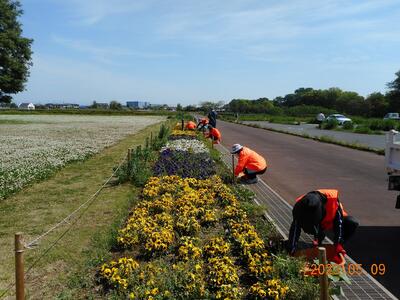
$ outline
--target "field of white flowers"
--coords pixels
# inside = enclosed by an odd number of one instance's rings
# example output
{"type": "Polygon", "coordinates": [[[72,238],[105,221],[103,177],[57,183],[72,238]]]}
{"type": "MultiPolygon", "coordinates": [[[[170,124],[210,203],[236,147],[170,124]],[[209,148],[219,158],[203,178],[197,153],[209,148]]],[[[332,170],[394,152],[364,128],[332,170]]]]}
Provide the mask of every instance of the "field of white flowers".
{"type": "Polygon", "coordinates": [[[68,162],[82,160],[95,153],[115,143],[126,136],[164,119],[164,117],[152,116],[103,116],[59,115],[0,115],[0,200],[11,193],[34,181],[45,178],[55,170],[62,167],[68,162]]]}

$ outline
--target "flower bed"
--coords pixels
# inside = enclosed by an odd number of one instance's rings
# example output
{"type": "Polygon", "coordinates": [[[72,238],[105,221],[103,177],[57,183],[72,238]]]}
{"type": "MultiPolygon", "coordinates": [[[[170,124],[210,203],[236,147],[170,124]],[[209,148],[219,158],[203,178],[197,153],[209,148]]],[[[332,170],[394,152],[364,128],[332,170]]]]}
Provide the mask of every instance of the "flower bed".
{"type": "Polygon", "coordinates": [[[184,178],[192,177],[194,178],[203,179],[211,176],[216,173],[216,169],[214,161],[210,157],[209,153],[193,153],[185,151],[176,151],[169,149],[165,149],[161,154],[159,159],[154,167],[154,173],[156,176],[169,175],[178,175],[184,178]]]}
{"type": "Polygon", "coordinates": [[[122,253],[130,253],[130,258],[124,257],[101,266],[100,276],[107,286],[127,295],[133,293],[134,298],[142,299],[150,295],[177,299],[182,291],[190,298],[195,297],[239,299],[246,296],[267,294],[273,298],[285,295],[288,289],[276,279],[272,285],[272,262],[263,241],[249,222],[245,212],[241,210],[238,201],[229,188],[216,176],[203,180],[188,178],[183,179],[178,176],[151,177],[143,191],[143,201],[133,209],[125,225],[119,232],[117,240],[122,253]],[[176,278],[177,282],[171,286],[165,282],[178,269],[182,277],[176,278]],[[148,274],[148,268],[163,270],[155,274],[148,274]],[[151,284],[141,279],[149,277],[154,278],[151,284]],[[240,277],[247,278],[240,282],[240,277]]]}
{"type": "Polygon", "coordinates": [[[114,253],[114,260],[103,264],[97,274],[105,290],[116,297],[135,299],[282,299],[292,292],[286,282],[281,280],[282,267],[275,268],[273,259],[264,241],[251,223],[247,214],[231,189],[216,175],[211,176],[209,168],[213,163],[208,152],[200,153],[193,153],[189,151],[174,151],[167,147],[161,153],[160,158],[154,170],[157,177],[151,177],[145,185],[141,195],[142,201],[133,208],[126,223],[118,232],[117,241],[118,251],[114,253]],[[194,161],[199,161],[208,172],[201,173],[190,173],[194,161]],[[164,170],[171,170],[172,175],[163,175],[164,170]]]}
{"type": "Polygon", "coordinates": [[[209,151],[205,145],[201,141],[194,139],[180,138],[182,139],[178,139],[167,142],[167,144],[161,149],[161,153],[162,152],[168,149],[176,151],[182,151],[194,153],[208,153],[209,151]]]}
{"type": "Polygon", "coordinates": [[[197,135],[196,131],[187,131],[177,130],[173,130],[173,131],[170,136],[170,140],[187,139],[197,139],[197,135]]]}

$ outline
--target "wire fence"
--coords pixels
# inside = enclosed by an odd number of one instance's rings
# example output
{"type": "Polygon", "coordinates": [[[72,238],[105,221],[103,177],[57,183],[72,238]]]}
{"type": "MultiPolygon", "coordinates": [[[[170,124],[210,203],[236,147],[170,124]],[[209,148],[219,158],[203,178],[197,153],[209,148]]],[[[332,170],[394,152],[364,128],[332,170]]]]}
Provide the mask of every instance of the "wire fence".
{"type": "MultiPolygon", "coordinates": [[[[67,216],[59,222],[54,225],[49,229],[34,239],[27,243],[24,243],[24,249],[30,250],[39,245],[39,242],[51,233],[63,225],[67,224],[69,225],[53,242],[36,257],[26,270],[25,275],[25,279],[29,279],[32,271],[35,266],[55,247],[72,228],[83,215],[101,192],[109,183],[127,159],[126,155],[120,162],[113,172],[111,176],[107,178],[94,194],[93,194],[84,202],[67,216]],[[79,211],[81,213],[77,215],[79,211]]],[[[0,295],[0,300],[6,297],[12,288],[14,288],[16,284],[15,281],[7,285],[3,292],[0,295]]]]}
{"type": "MultiPolygon", "coordinates": [[[[38,256],[34,258],[33,262],[27,267],[24,276],[24,280],[30,279],[34,268],[61,240],[71,231],[73,227],[82,217],[97,197],[101,192],[109,183],[123,165],[128,159],[130,155],[123,158],[113,172],[103,183],[97,190],[94,194],[93,194],[84,202],[80,205],[73,211],[64,218],[40,235],[28,242],[23,244],[24,248],[28,250],[32,250],[39,246],[39,242],[49,235],[57,229],[65,225],[69,226],[46,248],[38,254],[38,256]]],[[[8,296],[11,290],[16,286],[16,282],[14,281],[9,283],[0,294],[0,299],[3,299],[8,296]]],[[[174,167],[178,167],[174,161],[170,161],[174,167]]]]}

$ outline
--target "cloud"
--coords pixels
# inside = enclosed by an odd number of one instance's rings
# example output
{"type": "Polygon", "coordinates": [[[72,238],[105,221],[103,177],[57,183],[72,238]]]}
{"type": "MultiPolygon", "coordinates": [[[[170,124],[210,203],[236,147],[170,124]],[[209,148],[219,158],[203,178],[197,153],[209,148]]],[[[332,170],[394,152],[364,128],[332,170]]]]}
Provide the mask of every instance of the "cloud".
{"type": "Polygon", "coordinates": [[[252,59],[258,59],[266,61],[285,61],[277,53],[283,54],[290,51],[296,51],[299,47],[304,48],[306,44],[314,44],[318,47],[331,40],[336,40],[338,44],[353,44],[352,47],[364,47],[359,37],[381,39],[387,37],[386,42],[392,43],[391,36],[396,36],[399,30],[396,19],[400,18],[398,0],[384,0],[380,1],[370,0],[330,0],[322,1],[318,0],[258,1],[222,1],[204,0],[197,2],[186,1],[172,10],[167,10],[161,17],[159,26],[156,30],[159,38],[168,41],[174,41],[182,44],[187,43],[201,47],[215,47],[224,51],[234,48],[240,53],[252,59]]]}
{"type": "Polygon", "coordinates": [[[173,53],[166,53],[144,52],[130,50],[123,48],[107,46],[97,46],[93,44],[88,40],[74,39],[70,39],[57,36],[53,36],[53,41],[58,44],[67,48],[80,52],[88,54],[92,59],[102,63],[109,64],[117,64],[118,59],[123,59],[127,57],[134,57],[144,59],[156,59],[171,58],[178,57],[178,55],[173,53]]]}

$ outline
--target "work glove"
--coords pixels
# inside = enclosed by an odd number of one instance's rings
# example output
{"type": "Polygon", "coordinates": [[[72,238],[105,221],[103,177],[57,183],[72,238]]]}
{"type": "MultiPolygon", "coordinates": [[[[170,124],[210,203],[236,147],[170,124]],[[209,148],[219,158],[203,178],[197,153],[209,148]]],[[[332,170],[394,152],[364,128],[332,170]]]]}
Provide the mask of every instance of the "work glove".
{"type": "Polygon", "coordinates": [[[339,244],[335,244],[335,256],[333,257],[333,261],[338,264],[342,263],[342,260],[339,254],[342,254],[344,257],[346,254],[346,253],[345,249],[344,249],[342,244],[338,243],[339,244]]]}

